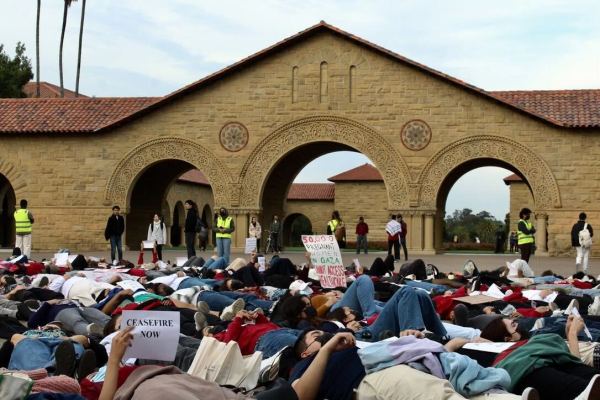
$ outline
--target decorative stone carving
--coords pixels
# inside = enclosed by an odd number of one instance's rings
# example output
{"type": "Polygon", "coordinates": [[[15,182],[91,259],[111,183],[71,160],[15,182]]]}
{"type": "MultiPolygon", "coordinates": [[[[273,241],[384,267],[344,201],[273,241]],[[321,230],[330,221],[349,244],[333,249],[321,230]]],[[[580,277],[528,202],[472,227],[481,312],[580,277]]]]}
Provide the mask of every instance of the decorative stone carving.
{"type": "Polygon", "coordinates": [[[202,171],[211,184],[215,204],[226,206],[230,206],[230,196],[233,180],[228,170],[223,163],[204,147],[196,143],[186,139],[174,137],[164,137],[152,140],[136,147],[127,154],[119,163],[112,174],[105,191],[105,205],[119,204],[122,208],[128,204],[129,194],[136,179],[148,167],[158,161],[172,159],[185,161],[202,171]]]}
{"type": "Polygon", "coordinates": [[[222,147],[229,151],[234,152],[240,151],[242,149],[247,145],[248,141],[248,131],[246,127],[242,124],[238,122],[229,122],[224,125],[220,132],[219,138],[221,143],[222,147]]]}
{"type": "Polygon", "coordinates": [[[346,118],[333,116],[315,116],[301,119],[287,124],[279,128],[258,144],[244,165],[240,178],[241,189],[240,206],[250,208],[260,208],[263,185],[267,180],[269,172],[288,152],[308,143],[319,142],[336,142],[345,144],[368,156],[374,163],[382,175],[387,189],[388,197],[388,208],[408,208],[408,187],[407,183],[410,178],[409,170],[406,164],[390,143],[374,130],[358,122],[346,118]]]}
{"type": "Polygon", "coordinates": [[[424,149],[430,142],[432,134],[431,129],[426,122],[416,119],[407,122],[403,127],[401,133],[401,138],[402,142],[409,150],[418,151],[424,149]]]}
{"type": "Polygon", "coordinates": [[[488,135],[478,135],[459,140],[442,149],[429,160],[419,177],[418,181],[421,185],[419,200],[419,206],[435,208],[437,196],[447,175],[462,164],[475,159],[493,159],[502,161],[514,167],[526,178],[532,189],[536,209],[561,208],[561,201],[559,187],[549,167],[546,162],[525,146],[508,138],[488,135]]]}

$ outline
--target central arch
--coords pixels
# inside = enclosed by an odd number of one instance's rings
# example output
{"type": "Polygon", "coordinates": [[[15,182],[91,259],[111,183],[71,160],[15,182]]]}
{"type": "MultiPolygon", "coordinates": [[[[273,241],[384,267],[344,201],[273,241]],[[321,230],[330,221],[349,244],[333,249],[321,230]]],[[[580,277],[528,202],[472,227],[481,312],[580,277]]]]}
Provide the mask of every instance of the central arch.
{"type": "Polygon", "coordinates": [[[408,199],[408,189],[407,180],[410,176],[408,167],[400,155],[396,152],[391,144],[377,132],[369,127],[351,119],[335,116],[313,116],[291,122],[277,129],[260,143],[254,150],[243,167],[240,180],[241,185],[239,204],[248,209],[261,209],[263,194],[270,176],[278,163],[292,153],[305,157],[311,152],[324,154],[335,150],[354,150],[362,153],[371,159],[382,175],[387,188],[388,209],[399,209],[407,207],[408,199]],[[328,151],[316,150],[319,145],[329,146],[328,151]]]}

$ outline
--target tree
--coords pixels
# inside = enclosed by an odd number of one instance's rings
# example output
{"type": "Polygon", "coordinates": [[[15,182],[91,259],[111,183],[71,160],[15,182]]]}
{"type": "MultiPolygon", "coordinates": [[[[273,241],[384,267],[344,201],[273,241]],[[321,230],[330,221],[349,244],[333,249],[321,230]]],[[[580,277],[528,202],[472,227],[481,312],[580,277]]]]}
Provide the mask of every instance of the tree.
{"type": "Polygon", "coordinates": [[[505,225],[500,221],[496,220],[493,215],[486,211],[482,211],[474,215],[471,209],[466,208],[462,210],[455,210],[452,215],[447,216],[445,220],[445,241],[452,241],[455,234],[461,242],[473,242],[475,237],[479,237],[482,243],[495,243],[495,234],[499,226],[505,225]]]}
{"type": "Polygon", "coordinates": [[[40,57],[39,53],[40,43],[39,37],[40,27],[40,18],[41,4],[41,0],[37,0],[37,7],[36,30],[36,97],[40,98],[40,57]]]}
{"type": "Polygon", "coordinates": [[[62,24],[61,37],[59,51],[59,63],[60,85],[60,93],[61,97],[64,97],[64,90],[63,69],[63,64],[62,60],[63,56],[63,51],[64,37],[66,28],[68,9],[74,0],[64,0],[63,19],[62,24]]]}
{"type": "Polygon", "coordinates": [[[26,97],[22,90],[24,85],[33,78],[31,63],[30,59],[25,56],[25,45],[18,41],[16,46],[15,55],[12,59],[5,53],[3,45],[0,45],[0,98],[15,98],[26,97]]]}
{"type": "Polygon", "coordinates": [[[83,0],[82,5],[81,17],[79,37],[78,52],[77,70],[76,75],[75,96],[78,97],[79,93],[79,84],[80,76],[81,62],[82,44],[82,40],[84,24],[85,10],[86,4],[86,0],[83,0]]]}

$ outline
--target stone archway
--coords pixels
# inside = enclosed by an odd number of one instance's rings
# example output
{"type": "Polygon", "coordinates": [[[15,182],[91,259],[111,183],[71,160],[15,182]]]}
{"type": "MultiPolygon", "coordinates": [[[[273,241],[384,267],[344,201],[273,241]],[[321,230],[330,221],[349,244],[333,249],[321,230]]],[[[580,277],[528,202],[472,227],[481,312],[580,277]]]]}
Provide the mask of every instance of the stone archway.
{"type": "Polygon", "coordinates": [[[160,161],[175,160],[185,162],[202,171],[210,183],[216,204],[221,204],[227,206],[231,205],[231,188],[233,180],[226,166],[206,148],[190,140],[174,137],[164,137],[149,141],[134,148],[121,160],[113,172],[108,182],[105,192],[105,205],[109,206],[113,204],[127,205],[128,207],[132,189],[138,179],[146,169],[160,161]]]}
{"type": "Polygon", "coordinates": [[[410,177],[409,169],[404,161],[389,142],[373,129],[356,121],[347,118],[334,116],[314,116],[297,120],[284,125],[277,129],[257,145],[243,167],[240,179],[240,190],[239,203],[243,208],[254,209],[260,209],[265,182],[274,168],[288,153],[304,145],[320,142],[335,142],[362,153],[371,159],[382,175],[387,189],[389,209],[398,209],[407,207],[408,181],[410,177]]]}

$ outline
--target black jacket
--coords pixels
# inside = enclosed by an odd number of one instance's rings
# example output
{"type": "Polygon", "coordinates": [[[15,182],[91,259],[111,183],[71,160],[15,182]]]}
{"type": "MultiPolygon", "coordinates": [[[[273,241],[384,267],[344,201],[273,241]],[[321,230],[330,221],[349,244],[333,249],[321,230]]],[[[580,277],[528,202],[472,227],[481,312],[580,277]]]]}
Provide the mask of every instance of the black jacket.
{"type": "Polygon", "coordinates": [[[112,236],[121,236],[124,232],[125,226],[124,221],[124,217],[120,215],[118,217],[112,214],[108,219],[104,234],[106,241],[112,236]]]}
{"type": "MultiPolygon", "coordinates": [[[[580,246],[579,239],[579,232],[584,229],[585,221],[579,220],[578,222],[574,224],[572,228],[571,235],[572,246],[574,247],[578,247],[580,246]]],[[[587,229],[589,230],[591,238],[592,236],[593,238],[593,231],[592,226],[588,223],[587,229]]]]}
{"type": "Polygon", "coordinates": [[[196,232],[196,228],[198,216],[196,211],[194,208],[190,208],[187,213],[185,223],[185,227],[184,231],[187,233],[194,232],[196,232]]]}

